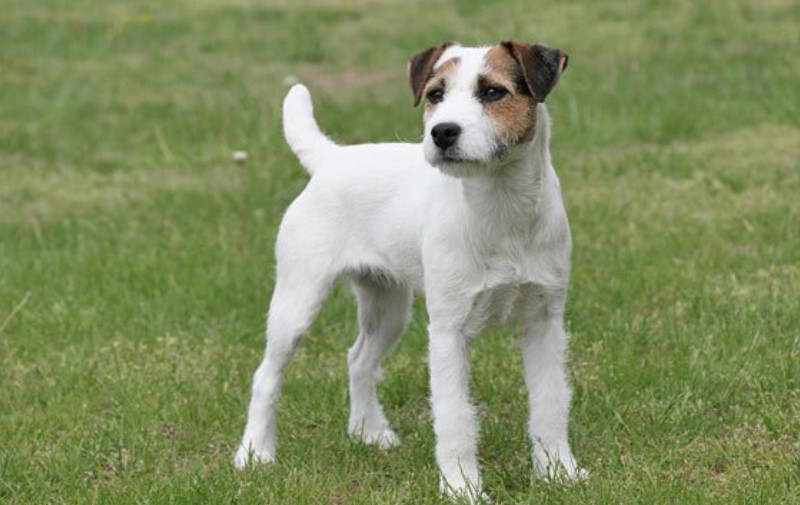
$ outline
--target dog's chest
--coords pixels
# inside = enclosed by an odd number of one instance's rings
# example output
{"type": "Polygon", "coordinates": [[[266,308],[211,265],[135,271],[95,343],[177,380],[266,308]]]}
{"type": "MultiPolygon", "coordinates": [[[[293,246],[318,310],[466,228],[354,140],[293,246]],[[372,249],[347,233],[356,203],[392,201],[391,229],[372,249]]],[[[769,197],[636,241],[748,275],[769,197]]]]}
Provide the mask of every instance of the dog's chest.
{"type": "Polygon", "coordinates": [[[464,333],[468,338],[473,338],[480,334],[485,329],[497,326],[516,323],[523,308],[526,289],[520,284],[504,284],[485,289],[475,295],[463,328],[464,333]]]}
{"type": "Polygon", "coordinates": [[[463,326],[465,335],[471,338],[476,336],[486,329],[499,326],[515,325],[520,322],[526,309],[530,308],[531,299],[537,288],[550,283],[550,277],[542,266],[541,258],[529,241],[522,239],[516,240],[510,239],[508,234],[504,239],[496,240],[493,246],[476,252],[475,262],[481,265],[479,274],[480,282],[471,289],[473,293],[472,302],[463,326]]]}
{"type": "Polygon", "coordinates": [[[524,260],[504,251],[501,255],[486,258],[483,271],[481,284],[475,288],[473,300],[464,325],[464,331],[467,336],[472,337],[476,336],[485,329],[498,326],[513,325],[519,321],[521,313],[525,308],[525,302],[530,298],[530,294],[533,284],[524,260]]]}

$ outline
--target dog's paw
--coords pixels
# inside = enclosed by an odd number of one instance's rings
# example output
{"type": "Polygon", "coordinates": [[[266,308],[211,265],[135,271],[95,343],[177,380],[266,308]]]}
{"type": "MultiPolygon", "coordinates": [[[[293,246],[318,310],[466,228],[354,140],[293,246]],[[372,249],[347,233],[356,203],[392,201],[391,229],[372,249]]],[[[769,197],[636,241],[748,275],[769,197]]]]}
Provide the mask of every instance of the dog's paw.
{"type": "Polygon", "coordinates": [[[573,482],[578,482],[583,481],[589,479],[590,475],[591,475],[589,471],[583,468],[578,467],[574,471],[568,478],[573,482]]]}
{"type": "Polygon", "coordinates": [[[350,436],[366,444],[375,445],[383,450],[387,450],[400,444],[399,438],[393,430],[387,426],[384,427],[370,430],[362,429],[354,430],[350,430],[350,436]]]}
{"type": "Polygon", "coordinates": [[[560,451],[555,451],[548,452],[538,447],[533,451],[533,464],[534,472],[544,480],[559,484],[569,484],[579,482],[589,478],[590,472],[580,467],[577,462],[568,449],[560,451]]]}
{"type": "Polygon", "coordinates": [[[457,504],[480,505],[490,505],[492,502],[490,498],[486,493],[463,481],[461,486],[455,487],[448,484],[444,479],[440,479],[440,483],[439,488],[442,495],[449,500],[457,504]]]}
{"type": "Polygon", "coordinates": [[[590,477],[590,472],[574,464],[568,465],[561,463],[554,466],[549,466],[546,470],[537,472],[544,480],[558,484],[567,485],[580,482],[586,480],[590,477]]]}
{"type": "Polygon", "coordinates": [[[250,446],[240,445],[234,457],[234,466],[238,469],[243,469],[249,465],[271,463],[275,460],[274,455],[271,451],[263,450],[255,450],[250,446]]]}

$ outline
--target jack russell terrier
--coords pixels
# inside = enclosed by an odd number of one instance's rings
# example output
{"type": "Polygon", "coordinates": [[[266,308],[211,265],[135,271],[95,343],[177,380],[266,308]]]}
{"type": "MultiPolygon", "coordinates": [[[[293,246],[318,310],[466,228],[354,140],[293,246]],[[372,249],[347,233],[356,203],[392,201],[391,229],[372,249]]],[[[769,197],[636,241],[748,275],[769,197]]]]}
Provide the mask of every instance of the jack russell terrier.
{"type": "Polygon", "coordinates": [[[265,357],[255,373],[246,427],[234,461],[238,468],[253,462],[272,462],[276,454],[276,408],[285,368],[338,276],[347,276],[357,297],[359,334],[348,353],[350,408],[348,431],[354,438],[386,449],[399,443],[375,393],[381,375],[381,360],[407,327],[414,292],[424,293],[429,317],[429,353],[431,400],[442,493],[476,502],[484,498],[477,458],[478,422],[468,391],[469,375],[468,341],[490,325],[518,324],[524,331],[521,346],[530,409],[529,424],[534,470],[542,476],[581,480],[588,474],[576,464],[569,445],[567,431],[571,391],[563,365],[568,341],[563,319],[570,266],[571,235],[549,149],[550,121],[544,101],[567,66],[567,54],[543,45],[506,41],[492,47],[464,47],[450,42],[424,51],[410,59],[409,72],[415,105],[425,102],[423,142],[339,146],[324,135],[315,121],[309,92],[302,84],[295,85],[284,99],[283,120],[286,140],[312,178],[286,211],[276,240],[277,277],[267,319],[265,357]]]}

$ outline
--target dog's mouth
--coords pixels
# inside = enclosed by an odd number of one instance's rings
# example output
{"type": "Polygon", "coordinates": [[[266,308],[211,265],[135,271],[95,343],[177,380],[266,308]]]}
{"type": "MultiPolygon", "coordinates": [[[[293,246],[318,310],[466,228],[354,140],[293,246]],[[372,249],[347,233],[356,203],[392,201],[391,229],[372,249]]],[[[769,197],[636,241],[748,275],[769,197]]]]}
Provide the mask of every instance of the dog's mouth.
{"type": "Polygon", "coordinates": [[[453,170],[462,170],[462,167],[477,165],[482,163],[478,160],[469,159],[457,154],[443,153],[439,153],[437,157],[433,160],[430,161],[432,165],[446,172],[449,172],[453,170]]]}
{"type": "Polygon", "coordinates": [[[465,156],[463,152],[461,152],[457,145],[454,145],[445,149],[436,149],[436,162],[445,163],[455,163],[472,162],[476,161],[465,156]]]}
{"type": "Polygon", "coordinates": [[[438,150],[434,163],[463,164],[483,164],[495,162],[501,162],[508,154],[508,149],[504,146],[499,146],[492,151],[489,159],[477,158],[470,158],[465,156],[456,150],[448,149],[444,151],[438,150]]]}
{"type": "Polygon", "coordinates": [[[443,149],[438,148],[435,150],[434,163],[451,163],[455,164],[462,163],[466,163],[475,164],[501,162],[509,156],[511,150],[508,145],[497,142],[493,147],[488,157],[471,157],[462,152],[457,144],[443,149]]]}
{"type": "Polygon", "coordinates": [[[428,163],[445,173],[458,177],[485,172],[504,159],[507,149],[495,147],[483,153],[474,146],[457,142],[443,149],[432,142],[425,142],[425,157],[428,163]]]}
{"type": "Polygon", "coordinates": [[[455,163],[463,161],[467,161],[460,157],[460,156],[445,152],[440,154],[439,161],[451,163],[455,163]]]}

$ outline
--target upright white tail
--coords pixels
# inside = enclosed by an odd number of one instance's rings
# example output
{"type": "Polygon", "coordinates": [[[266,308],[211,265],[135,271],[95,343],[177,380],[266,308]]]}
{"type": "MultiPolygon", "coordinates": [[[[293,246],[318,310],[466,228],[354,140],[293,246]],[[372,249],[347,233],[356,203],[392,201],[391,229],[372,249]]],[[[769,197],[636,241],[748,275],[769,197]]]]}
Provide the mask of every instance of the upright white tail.
{"type": "Polygon", "coordinates": [[[313,116],[313,107],[308,89],[303,84],[296,84],[289,91],[283,102],[283,125],[286,141],[301,163],[311,176],[314,173],[316,166],[324,157],[325,152],[336,146],[332,141],[321,132],[313,116]]]}

